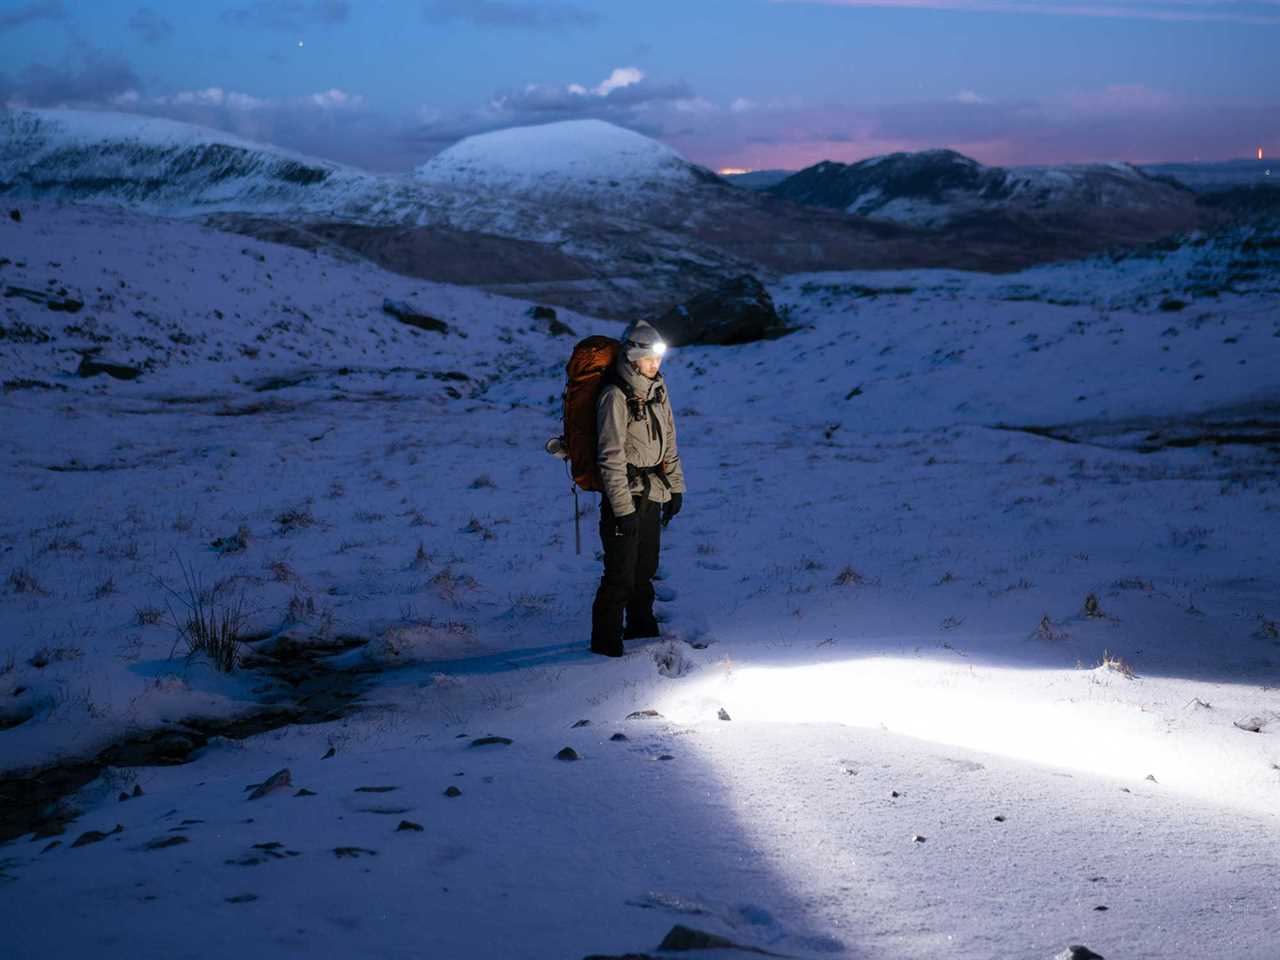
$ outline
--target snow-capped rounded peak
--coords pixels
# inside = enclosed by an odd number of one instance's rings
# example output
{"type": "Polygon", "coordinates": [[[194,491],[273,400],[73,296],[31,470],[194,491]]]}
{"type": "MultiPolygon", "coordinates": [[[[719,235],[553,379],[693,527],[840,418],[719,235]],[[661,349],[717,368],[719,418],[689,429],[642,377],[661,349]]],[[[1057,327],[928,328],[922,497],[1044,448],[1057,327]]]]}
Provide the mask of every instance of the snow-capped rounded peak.
{"type": "Polygon", "coordinates": [[[419,178],[430,182],[524,189],[543,187],[561,188],[569,181],[587,187],[593,185],[661,181],[686,181],[693,178],[693,166],[673,149],[653,139],[605,121],[589,119],[510,128],[469,137],[447,149],[414,171],[419,178]]]}

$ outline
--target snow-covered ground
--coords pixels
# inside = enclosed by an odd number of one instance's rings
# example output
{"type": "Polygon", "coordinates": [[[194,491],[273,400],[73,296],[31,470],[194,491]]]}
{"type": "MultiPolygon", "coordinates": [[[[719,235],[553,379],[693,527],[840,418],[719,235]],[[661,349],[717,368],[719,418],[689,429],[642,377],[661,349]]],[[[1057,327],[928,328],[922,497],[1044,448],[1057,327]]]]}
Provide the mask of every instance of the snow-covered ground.
{"type": "MultiPolygon", "coordinates": [[[[541,446],[557,429],[562,368],[572,345],[519,302],[407,279],[361,265],[109,209],[22,203],[22,221],[0,221],[0,473],[5,493],[0,526],[0,773],[92,756],[123,738],[257,712],[288,697],[287,683],[254,665],[225,676],[185,656],[171,620],[184,618],[185,569],[219,610],[242,601],[256,657],[310,645],[369,684],[345,718],[211,741],[180,766],[110,766],[63,804],[80,812],[60,836],[22,836],[0,847],[5,957],[295,955],[555,958],[650,952],[677,923],[792,957],[1052,957],[1081,942],[1105,957],[1275,956],[1280,868],[1280,493],[1274,435],[1280,394],[1280,317],[1265,284],[1198,295],[1202,258],[1099,261],[999,277],[935,271],[790,277],[771,290],[799,331],[776,342],[676,350],[665,364],[691,492],[666,534],[660,595],[665,637],[607,662],[585,652],[597,568],[593,509],[576,556],[567,477],[541,446]],[[145,370],[136,380],[75,376],[82,352],[145,370]],[[444,332],[407,326],[382,310],[385,297],[447,324],[444,332]],[[291,782],[254,800],[246,789],[285,768],[291,782]]],[[[560,312],[578,336],[617,327],[560,312]]]]}

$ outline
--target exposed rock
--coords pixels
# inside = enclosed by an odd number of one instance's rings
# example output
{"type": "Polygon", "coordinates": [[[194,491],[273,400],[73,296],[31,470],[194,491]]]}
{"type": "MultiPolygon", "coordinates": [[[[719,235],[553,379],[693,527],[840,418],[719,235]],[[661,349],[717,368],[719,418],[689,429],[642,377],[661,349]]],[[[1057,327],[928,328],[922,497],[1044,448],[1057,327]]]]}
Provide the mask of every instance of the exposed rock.
{"type": "Polygon", "coordinates": [[[308,797],[317,795],[317,793],[306,788],[300,788],[294,795],[294,797],[308,797]]]}
{"type": "Polygon", "coordinates": [[[462,795],[462,791],[458,787],[450,785],[444,792],[444,796],[452,798],[457,797],[462,795]]]}
{"type": "Polygon", "coordinates": [[[922,843],[926,842],[927,838],[925,836],[918,834],[912,834],[912,842],[917,843],[922,843]]]}
{"type": "Polygon", "coordinates": [[[242,894],[225,898],[228,903],[236,904],[252,902],[258,899],[257,895],[251,894],[242,894]]]}
{"type": "Polygon", "coordinates": [[[742,275],[714,290],[700,294],[673,308],[653,323],[668,344],[675,346],[694,344],[732,345],[779,337],[791,331],[777,313],[767,289],[752,275],[742,275]]]}
{"type": "Polygon", "coordinates": [[[148,842],[145,846],[145,850],[157,850],[184,844],[189,842],[190,838],[184,835],[179,834],[175,834],[165,837],[157,838],[148,842]]]}
{"type": "Polygon", "coordinates": [[[552,336],[567,336],[576,337],[577,335],[573,329],[558,319],[554,308],[542,305],[537,305],[529,309],[528,314],[533,320],[545,323],[545,332],[552,336]]]}
{"type": "Polygon", "coordinates": [[[336,753],[335,747],[330,746],[326,753],[322,757],[322,759],[328,759],[334,757],[336,753]]]}
{"type": "Polygon", "coordinates": [[[417,823],[405,820],[401,820],[396,830],[398,832],[407,831],[416,832],[420,832],[424,831],[424,827],[417,823]]]}
{"type": "Polygon", "coordinates": [[[514,741],[509,738],[501,736],[485,736],[473,740],[470,745],[472,747],[479,747],[491,745],[511,745],[514,741]]]}
{"type": "Polygon", "coordinates": [[[1070,945],[1062,952],[1054,957],[1054,960],[1104,960],[1104,958],[1087,947],[1083,945],[1070,945]]]}
{"type": "Polygon", "coordinates": [[[614,734],[609,739],[614,742],[623,742],[629,739],[624,733],[619,732],[614,734]]]}
{"type": "Polygon", "coordinates": [[[736,943],[724,937],[680,925],[676,925],[671,929],[658,947],[659,951],[676,952],[715,949],[732,949],[767,956],[780,956],[768,951],[736,943]]]}
{"type": "Polygon", "coordinates": [[[555,755],[555,759],[567,762],[571,762],[579,760],[581,756],[572,748],[567,746],[555,755]]]}
{"type": "Polygon", "coordinates": [[[245,790],[253,790],[248,799],[252,801],[265,796],[272,792],[291,786],[291,772],[287,767],[278,771],[262,783],[249,785],[245,790]]]}
{"type": "Polygon", "coordinates": [[[113,830],[105,833],[100,831],[89,831],[83,834],[72,843],[72,848],[76,848],[94,843],[100,842],[110,836],[123,832],[124,828],[118,823],[113,830]]]}
{"type": "Polygon", "coordinates": [[[1233,725],[1238,728],[1247,732],[1260,733],[1267,722],[1264,718],[1254,716],[1244,719],[1233,721],[1233,725]]]}
{"type": "Polygon", "coordinates": [[[122,364],[92,359],[87,355],[82,355],[81,360],[76,372],[81,378],[88,378],[104,373],[115,379],[130,381],[134,380],[144,371],[140,368],[122,364]]]}
{"type": "Polygon", "coordinates": [[[663,715],[653,709],[646,709],[635,711],[627,715],[626,720],[651,719],[663,719],[663,715]]]}
{"type": "Polygon", "coordinates": [[[575,729],[585,727],[590,725],[591,721],[588,719],[582,719],[574,723],[571,728],[575,729]]]}
{"type": "Polygon", "coordinates": [[[718,710],[718,719],[722,721],[730,721],[731,717],[727,711],[723,707],[718,710]]]}
{"type": "Polygon", "coordinates": [[[135,784],[131,796],[134,798],[140,797],[144,795],[144,791],[140,784],[135,784]]]}
{"type": "Polygon", "coordinates": [[[10,218],[15,222],[20,223],[22,222],[22,215],[19,209],[12,209],[9,213],[10,218]]]}
{"type": "Polygon", "coordinates": [[[368,793],[384,793],[391,792],[399,788],[396,786],[363,786],[355,788],[355,792],[368,793]]]}
{"type": "Polygon", "coordinates": [[[350,858],[355,859],[364,856],[376,856],[378,852],[370,849],[351,846],[336,847],[333,851],[338,858],[350,858]]]}
{"type": "Polygon", "coordinates": [[[57,312],[77,313],[83,308],[84,302],[68,295],[66,289],[60,289],[56,294],[9,285],[5,287],[4,296],[8,298],[19,297],[46,306],[49,310],[57,312]]]}
{"type": "Polygon", "coordinates": [[[391,315],[404,324],[428,331],[446,334],[450,331],[447,322],[416,311],[412,306],[404,302],[385,298],[383,304],[383,311],[391,315]]]}

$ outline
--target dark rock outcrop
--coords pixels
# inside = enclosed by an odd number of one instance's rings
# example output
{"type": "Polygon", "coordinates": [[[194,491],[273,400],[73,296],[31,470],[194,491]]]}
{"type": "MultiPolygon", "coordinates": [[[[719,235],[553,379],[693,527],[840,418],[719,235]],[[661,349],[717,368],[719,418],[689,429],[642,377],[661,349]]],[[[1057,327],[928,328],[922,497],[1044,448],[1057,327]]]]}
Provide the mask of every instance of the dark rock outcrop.
{"type": "Polygon", "coordinates": [[[791,331],[776,311],[768,291],[758,279],[750,275],[741,275],[718,288],[698,295],[674,307],[653,323],[670,346],[698,344],[731,345],[776,338],[791,331]]]}
{"type": "Polygon", "coordinates": [[[450,331],[446,322],[414,310],[412,306],[403,302],[385,298],[383,304],[383,311],[391,315],[404,324],[428,331],[446,334],[450,331]]]}
{"type": "Polygon", "coordinates": [[[93,359],[87,355],[82,355],[77,374],[83,378],[92,377],[104,373],[115,379],[124,380],[134,380],[144,371],[137,367],[93,359]]]}

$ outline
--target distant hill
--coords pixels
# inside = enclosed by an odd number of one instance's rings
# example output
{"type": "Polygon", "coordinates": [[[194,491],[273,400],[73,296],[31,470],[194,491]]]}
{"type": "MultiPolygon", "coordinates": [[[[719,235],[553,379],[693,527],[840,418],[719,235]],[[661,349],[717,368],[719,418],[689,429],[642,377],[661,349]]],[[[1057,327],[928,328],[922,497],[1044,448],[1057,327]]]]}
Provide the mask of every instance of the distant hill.
{"type": "Polygon", "coordinates": [[[1250,158],[1221,162],[1167,163],[1143,165],[1141,170],[1154,176],[1170,177],[1198,192],[1206,192],[1238,187],[1261,186],[1271,186],[1280,187],[1280,160],[1270,159],[1259,160],[1250,158]]]}
{"type": "Polygon", "coordinates": [[[723,174],[724,178],[733,185],[755,190],[764,190],[775,185],[793,174],[794,170],[771,169],[769,170],[758,170],[737,174],[723,174]]]}
{"type": "Polygon", "coordinates": [[[746,272],[768,276],[807,271],[941,267],[999,272],[1149,241],[1223,220],[1222,209],[1197,205],[1191,192],[1122,164],[1026,171],[989,168],[949,151],[894,155],[851,165],[824,163],[789,176],[765,192],[740,188],[653,139],[601,121],[573,121],[503,130],[463,140],[408,175],[375,174],[195,126],[129,114],[11,109],[0,114],[0,196],[126,206],[160,216],[197,219],[219,228],[310,249],[321,248],[370,260],[397,272],[565,306],[602,316],[647,315],[746,272]]]}
{"type": "Polygon", "coordinates": [[[1050,215],[1078,216],[1099,211],[1160,212],[1183,209],[1192,204],[1185,189],[1124,163],[1007,168],[985,166],[952,150],[932,150],[916,153],[897,153],[848,164],[826,161],[800,171],[768,189],[769,194],[792,201],[918,227],[940,228],[978,216],[997,214],[1006,217],[1038,218],[1050,215]]]}

